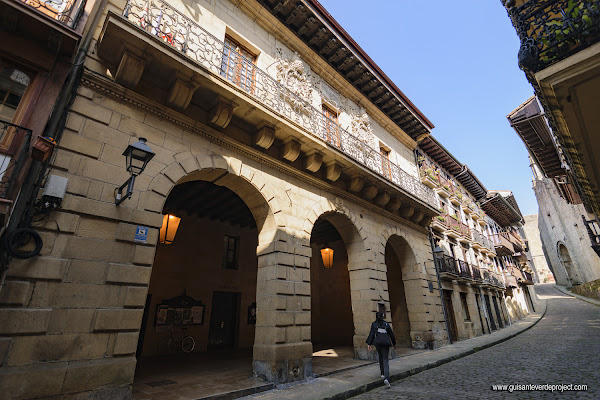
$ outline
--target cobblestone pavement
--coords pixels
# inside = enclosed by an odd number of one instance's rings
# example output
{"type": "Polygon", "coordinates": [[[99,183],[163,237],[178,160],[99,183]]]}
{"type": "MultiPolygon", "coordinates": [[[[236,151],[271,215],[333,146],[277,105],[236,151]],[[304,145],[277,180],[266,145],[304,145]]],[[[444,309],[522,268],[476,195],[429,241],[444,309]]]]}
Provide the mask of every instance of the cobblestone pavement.
{"type": "Polygon", "coordinates": [[[392,389],[381,387],[353,398],[363,400],[438,399],[539,399],[546,398],[569,399],[600,399],[600,307],[563,294],[550,285],[540,285],[535,287],[539,297],[547,299],[547,312],[543,319],[531,329],[505,342],[460,359],[392,383],[392,389]],[[588,386],[587,391],[572,392],[548,391],[493,391],[491,386],[496,384],[516,385],[521,384],[583,384],[588,386]]]}

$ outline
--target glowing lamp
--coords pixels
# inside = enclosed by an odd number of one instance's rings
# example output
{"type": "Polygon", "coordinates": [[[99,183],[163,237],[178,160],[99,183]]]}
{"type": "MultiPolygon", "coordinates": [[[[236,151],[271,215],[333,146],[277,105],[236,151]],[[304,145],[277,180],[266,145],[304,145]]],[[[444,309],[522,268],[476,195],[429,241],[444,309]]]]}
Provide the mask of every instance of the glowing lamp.
{"type": "Polygon", "coordinates": [[[173,243],[178,228],[180,223],[180,218],[173,215],[168,214],[163,217],[163,223],[159,233],[159,242],[163,244],[167,244],[168,245],[173,243]]]}
{"type": "Polygon", "coordinates": [[[333,260],[334,250],[329,247],[327,243],[326,243],[324,248],[320,250],[323,262],[324,268],[328,269],[332,268],[333,264],[333,260]]]}

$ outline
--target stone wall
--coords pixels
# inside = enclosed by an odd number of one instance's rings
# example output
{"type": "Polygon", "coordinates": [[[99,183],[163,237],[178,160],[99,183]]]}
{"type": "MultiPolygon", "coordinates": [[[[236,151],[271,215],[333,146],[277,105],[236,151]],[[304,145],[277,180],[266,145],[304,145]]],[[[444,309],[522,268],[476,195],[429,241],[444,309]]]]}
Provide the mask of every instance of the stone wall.
{"type": "Polygon", "coordinates": [[[550,283],[555,281],[552,273],[549,267],[545,256],[538,226],[538,214],[524,216],[525,223],[523,226],[525,237],[528,241],[528,256],[531,267],[533,268],[535,283],[550,283]]]}
{"type": "Polygon", "coordinates": [[[582,285],[580,285],[571,289],[573,293],[588,297],[593,299],[600,300],[600,280],[596,280],[582,285]]]}
{"type": "Polygon", "coordinates": [[[600,279],[600,258],[591,247],[590,239],[582,219],[582,215],[588,217],[582,205],[571,205],[561,198],[551,179],[545,178],[534,181],[534,190],[539,206],[538,223],[541,239],[549,265],[558,284],[566,286],[572,286],[600,279]]]}
{"type": "MultiPolygon", "coordinates": [[[[84,392],[110,393],[111,399],[128,395],[135,370],[135,351],[162,218],[163,204],[174,185],[185,180],[211,180],[234,191],[248,205],[258,225],[257,320],[254,345],[254,368],[256,374],[275,382],[303,379],[311,374],[310,235],[314,222],[320,217],[327,217],[341,233],[348,252],[348,269],[354,330],[353,344],[358,357],[369,358],[364,342],[380,300],[390,309],[384,253],[389,238],[402,237],[414,256],[403,268],[412,339],[431,335],[438,346],[447,342],[438,291],[429,292],[428,281],[436,282],[427,231],[405,225],[386,214],[378,214],[359,200],[338,198],[301,180],[288,176],[217,144],[198,134],[166,122],[155,112],[151,112],[82,86],[74,103],[51,173],[69,178],[67,194],[59,211],[39,229],[45,243],[40,257],[10,263],[0,311],[2,376],[1,385],[10,399],[84,392]],[[132,198],[118,206],[114,205],[114,190],[128,178],[121,153],[140,136],[145,136],[156,155],[137,180],[132,198]],[[137,225],[150,227],[147,245],[133,242],[137,225]]],[[[207,126],[202,129],[217,136],[223,134],[207,126]]]]}

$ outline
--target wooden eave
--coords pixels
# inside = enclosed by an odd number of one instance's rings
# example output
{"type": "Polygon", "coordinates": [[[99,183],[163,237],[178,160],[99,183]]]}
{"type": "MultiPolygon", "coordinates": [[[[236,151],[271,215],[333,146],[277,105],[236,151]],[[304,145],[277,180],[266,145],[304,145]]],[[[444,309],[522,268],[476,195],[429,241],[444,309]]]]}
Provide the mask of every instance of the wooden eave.
{"type": "Polygon", "coordinates": [[[361,93],[408,135],[415,141],[428,135],[434,126],[375,63],[325,9],[317,0],[256,0],[264,7],[361,93]]]}
{"type": "Polygon", "coordinates": [[[516,203],[513,196],[512,202],[510,201],[499,193],[497,192],[489,192],[485,200],[480,201],[480,205],[483,210],[502,227],[504,227],[520,223],[523,218],[517,206],[515,209],[516,203]]]}
{"type": "Polygon", "coordinates": [[[544,114],[535,98],[536,97],[532,97],[508,115],[507,118],[513,128],[521,138],[529,151],[535,159],[545,175],[549,177],[555,177],[565,175],[565,170],[564,170],[555,146],[552,139],[550,129],[546,120],[544,114]]]}
{"type": "Polygon", "coordinates": [[[419,144],[419,147],[431,158],[457,179],[474,197],[477,201],[478,200],[486,196],[487,192],[486,188],[483,185],[467,166],[461,163],[442,145],[431,135],[422,140],[419,144]]]}

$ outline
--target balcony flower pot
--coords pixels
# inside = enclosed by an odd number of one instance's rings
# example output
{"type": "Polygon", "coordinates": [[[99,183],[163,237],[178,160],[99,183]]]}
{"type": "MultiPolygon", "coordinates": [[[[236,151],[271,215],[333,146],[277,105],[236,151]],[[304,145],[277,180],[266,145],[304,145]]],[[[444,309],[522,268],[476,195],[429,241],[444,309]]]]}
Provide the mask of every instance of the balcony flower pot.
{"type": "Polygon", "coordinates": [[[32,151],[31,155],[33,159],[41,162],[45,162],[52,154],[55,147],[57,143],[51,138],[38,136],[36,140],[32,146],[32,151]]]}

